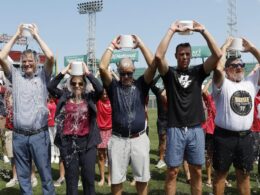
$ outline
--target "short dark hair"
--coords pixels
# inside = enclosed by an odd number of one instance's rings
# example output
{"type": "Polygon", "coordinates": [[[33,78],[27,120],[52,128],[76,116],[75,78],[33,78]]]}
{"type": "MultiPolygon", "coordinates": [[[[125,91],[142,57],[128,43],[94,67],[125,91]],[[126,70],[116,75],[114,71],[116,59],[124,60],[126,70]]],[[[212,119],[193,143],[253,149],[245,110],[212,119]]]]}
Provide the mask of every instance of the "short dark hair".
{"type": "Polygon", "coordinates": [[[191,48],[191,47],[190,43],[186,42],[187,43],[181,43],[176,46],[176,53],[177,53],[179,48],[182,47],[187,47],[191,48]]]}
{"type": "Polygon", "coordinates": [[[37,62],[39,61],[39,57],[37,52],[34,50],[31,49],[27,49],[23,51],[21,57],[22,57],[23,55],[32,54],[36,62],[37,62]]]}

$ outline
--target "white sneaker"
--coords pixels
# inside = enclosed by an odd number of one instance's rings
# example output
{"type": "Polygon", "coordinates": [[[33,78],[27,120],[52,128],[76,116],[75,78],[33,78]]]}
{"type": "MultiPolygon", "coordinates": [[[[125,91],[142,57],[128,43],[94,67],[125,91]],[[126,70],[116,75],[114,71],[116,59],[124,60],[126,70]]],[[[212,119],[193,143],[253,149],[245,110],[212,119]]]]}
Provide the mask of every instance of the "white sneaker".
{"type": "Polygon", "coordinates": [[[78,180],[78,187],[82,186],[82,184],[81,180],[78,180]]]}
{"type": "Polygon", "coordinates": [[[19,182],[17,178],[12,178],[7,184],[6,182],[6,187],[12,187],[16,185],[17,184],[19,184],[19,182]]]}
{"type": "Polygon", "coordinates": [[[38,183],[37,178],[36,177],[32,177],[31,180],[32,187],[36,187],[38,183]]]}
{"type": "Polygon", "coordinates": [[[155,167],[161,169],[159,168],[164,168],[162,167],[166,166],[166,162],[165,164],[164,160],[159,160],[155,167]]]}
{"type": "Polygon", "coordinates": [[[65,182],[65,178],[63,177],[64,178],[60,177],[57,181],[54,182],[54,186],[56,187],[60,187],[62,184],[63,183],[65,182]]]}
{"type": "Polygon", "coordinates": [[[10,162],[9,158],[5,155],[3,157],[4,163],[10,163],[10,162]]]}
{"type": "Polygon", "coordinates": [[[59,157],[57,155],[54,159],[54,163],[59,164],[59,157]]]}

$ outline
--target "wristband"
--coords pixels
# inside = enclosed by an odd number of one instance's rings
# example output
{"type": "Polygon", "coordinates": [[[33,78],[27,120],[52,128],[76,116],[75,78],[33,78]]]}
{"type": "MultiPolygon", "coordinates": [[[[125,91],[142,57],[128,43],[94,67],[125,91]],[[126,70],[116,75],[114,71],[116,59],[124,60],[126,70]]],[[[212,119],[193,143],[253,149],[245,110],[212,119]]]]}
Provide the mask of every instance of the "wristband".
{"type": "Polygon", "coordinates": [[[203,29],[199,32],[202,34],[204,33],[205,29],[203,29]]]}
{"type": "Polygon", "coordinates": [[[114,49],[110,46],[106,49],[109,50],[113,53],[113,51],[114,49]]]}

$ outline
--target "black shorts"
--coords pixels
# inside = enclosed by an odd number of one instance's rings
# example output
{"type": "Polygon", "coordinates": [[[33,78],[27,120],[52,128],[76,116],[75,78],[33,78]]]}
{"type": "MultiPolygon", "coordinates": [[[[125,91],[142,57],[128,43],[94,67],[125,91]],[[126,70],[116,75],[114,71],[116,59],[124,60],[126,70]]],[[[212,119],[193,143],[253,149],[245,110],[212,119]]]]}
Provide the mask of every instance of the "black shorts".
{"type": "Polygon", "coordinates": [[[214,134],[214,140],[213,163],[213,168],[218,171],[228,171],[232,163],[235,168],[238,169],[248,172],[252,170],[253,168],[253,161],[254,157],[253,152],[253,136],[249,130],[244,132],[240,134],[237,132],[227,130],[217,127],[216,128],[214,134]]]}

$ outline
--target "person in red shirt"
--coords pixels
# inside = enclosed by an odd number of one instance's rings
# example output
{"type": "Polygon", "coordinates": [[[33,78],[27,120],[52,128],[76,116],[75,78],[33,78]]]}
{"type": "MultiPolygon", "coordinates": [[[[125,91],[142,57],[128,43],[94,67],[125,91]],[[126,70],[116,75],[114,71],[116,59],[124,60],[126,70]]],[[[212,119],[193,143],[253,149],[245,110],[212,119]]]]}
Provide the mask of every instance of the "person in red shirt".
{"type": "MultiPolygon", "coordinates": [[[[105,89],[101,98],[96,104],[97,108],[97,124],[100,130],[102,141],[103,142],[98,145],[98,164],[100,172],[101,179],[98,183],[99,186],[103,186],[105,181],[105,163],[107,159],[107,148],[108,142],[111,136],[112,130],[112,111],[110,101],[107,95],[107,93],[105,89]]],[[[108,176],[107,181],[108,179],[108,185],[111,186],[110,174],[110,170],[108,168],[108,176]]]]}
{"type": "Polygon", "coordinates": [[[255,98],[254,105],[255,103],[254,112],[254,118],[253,123],[251,129],[253,134],[254,140],[253,148],[254,154],[254,159],[258,164],[258,172],[257,181],[259,188],[260,186],[260,182],[259,184],[260,176],[260,90],[259,90],[255,98]]]}
{"type": "Polygon", "coordinates": [[[51,163],[59,163],[59,150],[54,144],[54,140],[56,133],[55,119],[56,105],[54,98],[53,99],[50,95],[48,99],[47,106],[49,111],[48,120],[48,127],[51,143],[51,163]]]}

